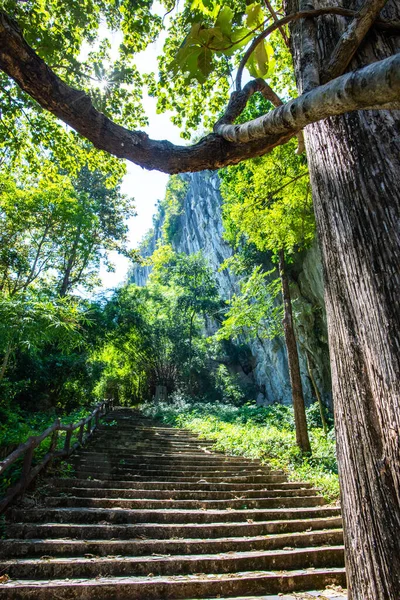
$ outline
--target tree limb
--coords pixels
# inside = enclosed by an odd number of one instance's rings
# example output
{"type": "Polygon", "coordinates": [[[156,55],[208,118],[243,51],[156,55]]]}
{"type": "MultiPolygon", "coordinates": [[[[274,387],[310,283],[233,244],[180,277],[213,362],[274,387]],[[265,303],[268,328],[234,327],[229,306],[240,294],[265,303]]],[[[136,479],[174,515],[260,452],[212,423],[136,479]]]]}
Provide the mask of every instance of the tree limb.
{"type": "Polygon", "coordinates": [[[262,78],[258,78],[248,82],[242,90],[232,93],[229,100],[228,105],[223,116],[219,120],[216,124],[216,128],[221,124],[228,124],[233,123],[238,116],[242,113],[250,97],[256,92],[260,92],[275,106],[276,106],[275,102],[282,103],[279,98],[262,78]]]}
{"type": "Polygon", "coordinates": [[[339,40],[334,50],[327,66],[322,75],[321,80],[324,83],[343,74],[369,30],[376,20],[380,12],[387,2],[387,0],[366,0],[366,1],[339,40]]]}
{"type": "Polygon", "coordinates": [[[53,72],[25,41],[18,27],[5,13],[0,11],[0,68],[12,78],[18,85],[44,108],[63,121],[92,143],[97,148],[105,151],[119,158],[123,158],[150,170],[154,169],[169,173],[176,173],[220,168],[229,164],[235,164],[244,159],[264,154],[291,137],[286,132],[284,136],[275,136],[245,147],[235,147],[216,134],[210,134],[198,143],[188,147],[175,145],[165,140],[151,140],[145,132],[129,130],[113,122],[94,107],[90,97],[83,92],[69,86],[53,72]]]}
{"type": "Polygon", "coordinates": [[[0,68],[12,78],[18,85],[44,108],[70,126],[100,149],[150,170],[155,169],[168,173],[175,173],[216,169],[267,153],[277,146],[283,144],[307,124],[333,115],[374,106],[385,107],[386,103],[400,101],[399,66],[400,57],[392,57],[369,66],[358,72],[341,77],[272,111],[267,115],[241,126],[219,124],[216,132],[207,136],[196,144],[188,147],[174,145],[167,141],[151,140],[145,132],[131,131],[115,123],[96,109],[88,95],[67,85],[53,72],[25,41],[17,25],[4,13],[0,11],[0,68]],[[239,141],[247,143],[233,144],[226,140],[239,141]]]}
{"type": "Polygon", "coordinates": [[[342,76],[324,85],[314,89],[278,108],[258,118],[241,125],[219,125],[216,132],[231,142],[247,143],[262,138],[267,135],[278,134],[284,131],[297,131],[309,124],[329,117],[360,109],[377,109],[400,108],[400,53],[381,61],[372,64],[359,70],[342,76]]]}
{"type": "MultiPolygon", "coordinates": [[[[265,0],[265,3],[269,11],[273,18],[274,22],[278,22],[279,20],[278,16],[273,7],[270,1],[271,0],[265,0]]],[[[279,26],[279,30],[284,42],[288,49],[289,47],[290,49],[290,45],[288,37],[283,26],[279,26]]]]}

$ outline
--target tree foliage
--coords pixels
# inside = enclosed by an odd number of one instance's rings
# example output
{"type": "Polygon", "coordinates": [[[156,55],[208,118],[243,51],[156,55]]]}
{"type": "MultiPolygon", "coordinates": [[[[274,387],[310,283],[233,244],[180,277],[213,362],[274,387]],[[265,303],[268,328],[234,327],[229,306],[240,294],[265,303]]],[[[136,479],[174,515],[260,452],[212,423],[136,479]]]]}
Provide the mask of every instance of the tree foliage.
{"type": "Polygon", "coordinates": [[[114,186],[100,170],[91,171],[85,165],[73,176],[48,158],[40,167],[40,171],[15,168],[0,175],[0,403],[5,410],[10,406],[21,406],[26,409],[37,407],[64,410],[92,401],[95,383],[100,374],[100,363],[90,360],[101,334],[109,327],[101,316],[98,303],[93,300],[87,301],[82,298],[81,293],[92,292],[99,281],[99,269],[101,261],[111,269],[110,252],[115,251],[132,258],[137,256],[128,247],[127,219],[134,214],[133,200],[121,194],[120,183],[114,186]]]}

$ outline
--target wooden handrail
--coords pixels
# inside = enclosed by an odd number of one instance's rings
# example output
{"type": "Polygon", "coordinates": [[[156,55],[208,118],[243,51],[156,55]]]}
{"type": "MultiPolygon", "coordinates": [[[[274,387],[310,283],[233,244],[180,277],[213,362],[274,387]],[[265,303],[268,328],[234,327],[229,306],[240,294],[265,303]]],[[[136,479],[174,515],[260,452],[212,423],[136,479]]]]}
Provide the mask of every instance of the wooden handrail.
{"type": "Polygon", "coordinates": [[[54,458],[67,457],[80,446],[85,444],[99,424],[100,417],[107,413],[112,407],[112,401],[104,401],[96,406],[92,413],[85,418],[74,424],[62,425],[59,420],[56,421],[41,434],[37,436],[33,436],[23,443],[0,463],[0,476],[21,457],[24,456],[24,459],[21,476],[18,482],[7,490],[6,494],[0,501],[0,514],[4,511],[15,498],[26,490],[27,488],[48,463],[52,462],[54,458]],[[49,452],[45,455],[43,459],[39,464],[32,468],[32,461],[35,449],[50,435],[52,436],[49,452]],[[56,451],[57,441],[58,435],[60,431],[66,432],[64,447],[62,451],[56,451]],[[79,428],[78,441],[71,446],[71,440],[73,433],[79,428]],[[84,435],[85,425],[87,429],[86,435],[84,435]],[[95,419],[92,425],[93,418],[95,419]]]}

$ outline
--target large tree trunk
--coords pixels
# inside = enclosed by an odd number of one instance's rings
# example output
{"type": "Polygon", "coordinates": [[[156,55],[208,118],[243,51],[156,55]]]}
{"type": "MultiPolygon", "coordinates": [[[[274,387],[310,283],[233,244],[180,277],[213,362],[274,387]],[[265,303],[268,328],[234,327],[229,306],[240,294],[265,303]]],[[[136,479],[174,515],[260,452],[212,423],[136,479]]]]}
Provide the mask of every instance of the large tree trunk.
{"type": "MultiPolygon", "coordinates": [[[[400,600],[400,293],[400,131],[399,112],[352,112],[308,126],[305,133],[318,231],[323,257],[338,453],[345,535],[346,561],[351,600],[400,600]]],[[[343,29],[342,20],[331,17],[320,22],[316,31],[320,65],[325,65],[343,29]]],[[[396,40],[371,34],[351,67],[382,58],[394,52],[396,40]]],[[[301,50],[302,27],[308,24],[301,23],[293,28],[293,52],[299,89],[307,85],[307,63],[301,50]]],[[[400,8],[391,2],[385,12],[387,17],[399,16],[400,8]]],[[[353,1],[348,8],[357,8],[353,1]]]]}
{"type": "Polygon", "coordinates": [[[307,453],[311,453],[311,447],[308,435],[305,407],[300,370],[297,346],[293,322],[291,298],[290,293],[289,282],[286,270],[284,252],[282,249],[279,253],[279,269],[282,287],[282,292],[284,307],[284,316],[283,323],[288,362],[294,412],[296,436],[296,441],[302,452],[307,453]]]}

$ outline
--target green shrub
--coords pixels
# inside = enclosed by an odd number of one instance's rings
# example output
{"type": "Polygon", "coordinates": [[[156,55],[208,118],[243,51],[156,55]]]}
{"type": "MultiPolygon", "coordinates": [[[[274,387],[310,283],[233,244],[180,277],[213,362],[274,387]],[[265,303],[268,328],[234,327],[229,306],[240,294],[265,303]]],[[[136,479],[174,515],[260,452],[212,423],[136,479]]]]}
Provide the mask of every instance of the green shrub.
{"type": "Polygon", "coordinates": [[[215,449],[231,455],[245,456],[254,459],[259,459],[275,468],[284,470],[292,481],[306,481],[320,488],[324,497],[330,501],[338,501],[339,491],[334,435],[332,431],[326,437],[321,428],[316,427],[310,428],[310,438],[312,449],[312,457],[304,457],[296,444],[292,408],[278,404],[262,407],[249,403],[241,407],[220,403],[202,402],[190,400],[179,394],[175,394],[169,403],[149,403],[142,405],[141,410],[145,415],[178,427],[186,428],[204,437],[215,441],[215,449]]]}

